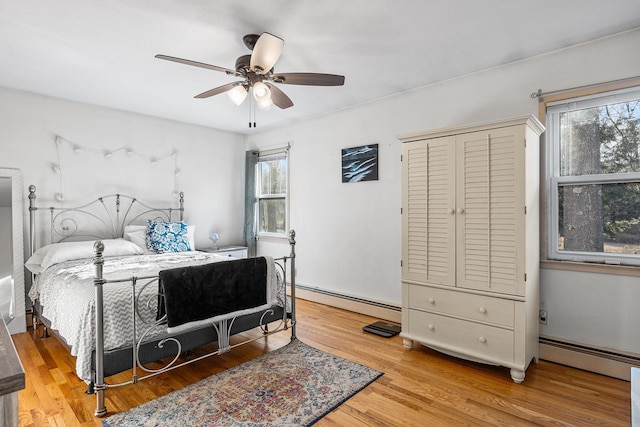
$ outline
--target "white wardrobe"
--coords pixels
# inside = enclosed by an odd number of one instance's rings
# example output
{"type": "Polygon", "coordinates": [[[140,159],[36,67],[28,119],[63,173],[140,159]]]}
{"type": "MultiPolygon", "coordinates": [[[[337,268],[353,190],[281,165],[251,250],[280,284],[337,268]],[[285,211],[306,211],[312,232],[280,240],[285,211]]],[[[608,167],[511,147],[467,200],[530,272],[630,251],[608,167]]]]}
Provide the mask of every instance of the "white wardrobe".
{"type": "Polygon", "coordinates": [[[402,229],[403,237],[402,270],[402,333],[405,347],[411,348],[414,341],[445,353],[476,361],[508,367],[515,382],[523,382],[529,362],[538,359],[539,321],[539,137],[545,127],[534,117],[525,117],[500,122],[402,135],[402,229]]]}

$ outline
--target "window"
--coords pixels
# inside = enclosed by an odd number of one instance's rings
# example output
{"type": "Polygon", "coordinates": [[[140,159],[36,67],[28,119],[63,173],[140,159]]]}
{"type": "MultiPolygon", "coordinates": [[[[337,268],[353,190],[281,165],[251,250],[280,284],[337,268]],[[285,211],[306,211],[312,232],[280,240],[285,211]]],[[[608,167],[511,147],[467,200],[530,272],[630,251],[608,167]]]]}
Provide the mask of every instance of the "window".
{"type": "Polygon", "coordinates": [[[257,236],[286,237],[288,230],[288,150],[278,150],[280,151],[260,152],[256,168],[257,230],[257,236]]]}
{"type": "Polygon", "coordinates": [[[617,264],[640,265],[640,86],[586,97],[569,99],[547,104],[547,146],[549,198],[548,239],[550,259],[617,264]]]}

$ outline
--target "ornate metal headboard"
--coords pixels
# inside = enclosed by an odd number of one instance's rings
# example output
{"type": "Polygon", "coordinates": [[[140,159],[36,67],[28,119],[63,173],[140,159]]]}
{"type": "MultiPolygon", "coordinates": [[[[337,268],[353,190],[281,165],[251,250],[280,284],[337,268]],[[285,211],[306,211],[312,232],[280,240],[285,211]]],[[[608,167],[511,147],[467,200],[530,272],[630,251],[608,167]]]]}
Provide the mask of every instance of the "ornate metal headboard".
{"type": "Polygon", "coordinates": [[[36,207],[36,189],[35,185],[29,185],[30,251],[31,255],[36,249],[36,211],[49,211],[50,244],[65,241],[122,238],[126,225],[145,224],[148,219],[169,221],[178,220],[183,220],[184,206],[184,192],[179,192],[179,207],[158,208],[150,206],[133,197],[120,194],[114,194],[103,196],[83,205],[74,207],[36,207]]]}

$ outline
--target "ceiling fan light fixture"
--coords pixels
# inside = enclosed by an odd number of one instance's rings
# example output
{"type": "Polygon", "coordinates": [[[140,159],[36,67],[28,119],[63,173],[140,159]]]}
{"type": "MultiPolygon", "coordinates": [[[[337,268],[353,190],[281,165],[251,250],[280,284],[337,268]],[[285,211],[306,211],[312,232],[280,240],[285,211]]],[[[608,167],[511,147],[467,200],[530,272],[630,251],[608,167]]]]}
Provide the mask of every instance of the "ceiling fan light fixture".
{"type": "Polygon", "coordinates": [[[259,100],[256,100],[257,107],[263,110],[270,108],[273,104],[273,102],[270,97],[268,98],[263,99],[259,100]]]}
{"type": "Polygon", "coordinates": [[[228,96],[235,105],[240,106],[243,102],[245,99],[247,95],[247,90],[241,85],[236,85],[230,90],[226,92],[228,96]]]}
{"type": "Polygon", "coordinates": [[[279,58],[283,50],[284,40],[269,33],[263,33],[255,43],[250,61],[250,69],[258,74],[262,74],[271,70],[279,58]]]}
{"type": "Polygon", "coordinates": [[[267,85],[262,82],[255,82],[253,85],[253,95],[256,101],[256,103],[260,109],[265,109],[270,107],[273,103],[271,96],[271,91],[267,85]]]}
{"type": "Polygon", "coordinates": [[[257,82],[253,84],[253,89],[254,97],[258,100],[266,97],[270,97],[271,93],[270,94],[270,90],[267,85],[262,82],[257,82]]]}

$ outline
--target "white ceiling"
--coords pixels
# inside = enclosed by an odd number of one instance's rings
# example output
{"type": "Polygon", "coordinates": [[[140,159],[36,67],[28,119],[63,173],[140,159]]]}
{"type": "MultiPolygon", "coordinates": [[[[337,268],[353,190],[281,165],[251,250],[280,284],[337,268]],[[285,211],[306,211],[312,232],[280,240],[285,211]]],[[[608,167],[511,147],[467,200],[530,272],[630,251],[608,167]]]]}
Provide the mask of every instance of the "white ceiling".
{"type": "Polygon", "coordinates": [[[640,1],[636,0],[400,0],[327,0],[323,1],[245,0],[88,0],[0,0],[0,86],[17,89],[236,132],[250,133],[248,100],[238,108],[224,94],[206,99],[193,99],[197,93],[237,80],[223,73],[156,59],[153,55],[160,53],[234,69],[236,57],[250,53],[241,41],[244,34],[269,32],[285,39],[283,53],[275,67],[276,72],[312,72],[342,74],[346,79],[343,87],[279,86],[296,104],[287,110],[257,111],[257,131],[340,109],[451,78],[640,27],[640,1]]]}

